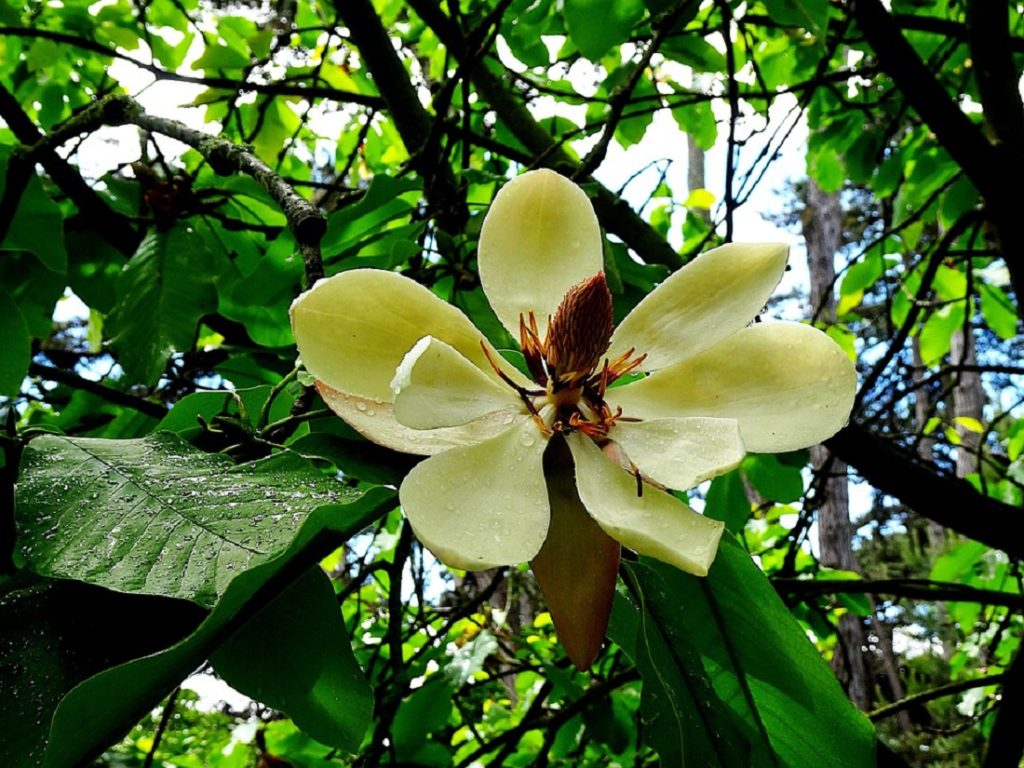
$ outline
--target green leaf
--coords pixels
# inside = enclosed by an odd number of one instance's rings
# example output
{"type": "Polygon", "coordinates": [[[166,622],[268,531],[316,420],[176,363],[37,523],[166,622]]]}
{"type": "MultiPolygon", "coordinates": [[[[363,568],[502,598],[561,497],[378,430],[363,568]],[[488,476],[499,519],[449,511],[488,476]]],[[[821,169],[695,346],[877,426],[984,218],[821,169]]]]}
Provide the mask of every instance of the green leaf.
{"type": "Polygon", "coordinates": [[[817,182],[822,190],[831,193],[838,192],[842,187],[845,180],[845,170],[837,152],[829,146],[822,146],[808,153],[808,172],[817,182]]]}
{"type": "Polygon", "coordinates": [[[959,302],[955,304],[947,304],[931,314],[920,331],[920,348],[922,359],[925,365],[933,365],[940,361],[950,350],[951,340],[952,335],[963,326],[965,312],[963,302],[959,302]]]}
{"type": "Polygon", "coordinates": [[[829,9],[828,0],[765,0],[769,15],[774,22],[784,25],[802,27],[812,32],[823,33],[828,23],[829,9]]]}
{"type": "MultiPolygon", "coordinates": [[[[56,272],[64,272],[67,268],[67,255],[63,242],[63,217],[59,207],[47,196],[38,177],[33,171],[22,192],[8,232],[0,245],[0,250],[23,250],[34,254],[47,269],[56,272]]],[[[6,189],[8,165],[11,150],[10,146],[0,145],[0,199],[6,189]]],[[[39,39],[38,43],[50,43],[39,39]]]]}
{"type": "Polygon", "coordinates": [[[217,41],[216,43],[206,46],[204,52],[192,65],[192,69],[208,69],[212,70],[227,69],[241,69],[250,66],[250,56],[237,48],[228,45],[223,41],[217,41]]]}
{"type": "Polygon", "coordinates": [[[963,214],[970,210],[977,204],[979,197],[977,190],[967,176],[963,175],[954,182],[941,196],[941,203],[939,209],[939,220],[945,229],[952,227],[963,214]]]}
{"type": "Polygon", "coordinates": [[[847,269],[840,286],[840,292],[843,296],[855,294],[856,292],[865,290],[873,285],[884,273],[886,265],[882,254],[881,249],[872,249],[861,260],[854,263],[847,269]]]}
{"type": "Polygon", "coordinates": [[[563,11],[569,37],[583,55],[593,61],[598,61],[611,47],[619,45],[628,39],[634,25],[644,16],[645,10],[642,0],[617,0],[613,3],[602,0],[565,0],[563,11]]]}
{"type": "Polygon", "coordinates": [[[33,255],[26,251],[0,253],[0,283],[12,298],[27,325],[30,336],[42,339],[48,338],[53,331],[53,316],[55,306],[63,294],[66,284],[66,277],[63,273],[51,271],[33,255]]]}
{"type": "Polygon", "coordinates": [[[33,579],[24,571],[15,584],[0,592],[0,765],[27,768],[41,766],[51,717],[61,698],[74,686],[107,667],[156,652],[188,635],[203,619],[205,612],[191,603],[148,596],[125,595],[73,581],[33,579]]]}
{"type": "Polygon", "coordinates": [[[199,318],[216,310],[216,292],[211,280],[216,257],[207,249],[205,240],[189,227],[179,224],[169,231],[149,233],[123,271],[118,286],[119,301],[107,321],[112,334],[110,342],[119,351],[119,360],[130,380],[154,384],[163,372],[170,353],[191,349],[194,343],[199,318]]]}
{"type": "Polygon", "coordinates": [[[164,431],[173,432],[190,441],[203,431],[199,420],[210,421],[216,416],[224,414],[232,400],[231,393],[223,391],[201,391],[190,394],[178,401],[165,417],[155,426],[154,431],[164,431]]]}
{"type": "Polygon", "coordinates": [[[249,617],[322,557],[394,505],[394,494],[384,489],[374,489],[343,504],[321,506],[309,516],[283,552],[237,577],[227,588],[213,610],[194,632],[165,650],[107,669],[78,685],[64,697],[53,716],[45,764],[46,768],[71,768],[115,741],[216,650],[239,627],[239,620],[249,617]]]}
{"type": "Polygon", "coordinates": [[[429,734],[442,728],[447,722],[452,709],[452,698],[456,689],[441,676],[429,681],[418,689],[402,703],[396,714],[391,732],[395,747],[400,757],[407,760],[412,758],[426,745],[429,734]]]}
{"type": "Polygon", "coordinates": [[[409,215],[414,210],[415,200],[421,188],[419,182],[406,178],[393,178],[384,174],[378,174],[373,178],[367,191],[359,200],[344,207],[329,216],[327,230],[321,243],[324,259],[333,258],[349,251],[367,239],[381,237],[386,230],[384,225],[395,219],[409,215]]]}
{"type": "Polygon", "coordinates": [[[937,581],[969,583],[976,571],[983,567],[985,559],[990,553],[990,548],[978,542],[968,541],[957,546],[937,559],[931,571],[930,578],[937,581]]]}
{"type": "Polygon", "coordinates": [[[698,147],[704,150],[710,149],[714,144],[717,138],[717,123],[713,114],[710,104],[705,101],[672,108],[672,115],[681,130],[692,136],[698,147]]]}
{"type": "Polygon", "coordinates": [[[981,311],[986,324],[1002,339],[1006,341],[1014,339],[1017,334],[1017,316],[1011,300],[1001,288],[987,283],[980,283],[979,288],[981,311]]]}
{"type": "Polygon", "coordinates": [[[352,652],[346,628],[334,591],[325,573],[317,566],[305,573],[236,632],[211,659],[216,671],[234,688],[266,705],[285,712],[302,730],[323,743],[355,753],[370,722],[373,708],[373,694],[352,652]]]}
{"type": "Polygon", "coordinates": [[[742,468],[747,477],[761,495],[771,500],[783,503],[789,503],[799,499],[803,496],[804,484],[801,470],[806,462],[806,454],[802,454],[803,459],[799,464],[782,461],[779,456],[772,454],[748,454],[742,464],[742,468]]]}
{"type": "Polygon", "coordinates": [[[31,358],[31,340],[28,325],[13,298],[0,285],[0,307],[4,308],[0,313],[0,371],[0,397],[11,396],[17,394],[26,375],[31,358]]]}
{"type": "Polygon", "coordinates": [[[761,766],[864,768],[875,765],[875,739],[873,726],[848,700],[832,673],[763,574],[734,540],[725,538],[708,577],[702,580],[653,561],[643,564],[662,578],[665,587],[663,612],[675,609],[675,618],[700,654],[718,696],[750,730],[755,751],[749,764],[761,766]],[[828,724],[829,738],[808,738],[808,734],[819,732],[823,722],[828,724]],[[762,753],[766,740],[769,754],[762,753]]]}
{"type": "Polygon", "coordinates": [[[662,50],[669,55],[698,72],[723,72],[727,69],[725,56],[698,34],[681,35],[671,36],[666,40],[662,50]]]}
{"type": "Polygon", "coordinates": [[[707,494],[704,513],[709,517],[723,521],[729,531],[736,532],[742,530],[751,512],[751,504],[748,498],[741,474],[739,470],[734,470],[713,480],[707,494]]]}
{"type": "Polygon", "coordinates": [[[684,207],[693,208],[709,209],[714,205],[715,197],[709,190],[701,188],[691,190],[683,203],[684,207]]]}
{"type": "Polygon", "coordinates": [[[287,453],[238,467],[224,456],[204,454],[168,432],[145,438],[123,441],[45,436],[33,440],[25,450],[22,475],[17,491],[19,544],[25,559],[38,574],[75,579],[125,592],[163,595],[191,600],[210,607],[238,574],[268,560],[285,548],[304,519],[319,506],[350,500],[352,492],[311,468],[306,461],[287,453]]]}
{"type": "MultiPolygon", "coordinates": [[[[672,595],[671,588],[658,568],[645,561],[638,563],[624,563],[638,604],[633,610],[638,613],[635,638],[621,638],[615,633],[611,638],[625,649],[629,649],[643,681],[642,715],[645,741],[658,752],[662,765],[671,766],[691,765],[729,768],[764,764],[756,762],[744,724],[736,720],[713,689],[699,652],[689,639],[688,613],[672,595]]],[[[610,627],[613,633],[621,626],[629,626],[618,622],[610,627]]]]}
{"type": "Polygon", "coordinates": [[[117,287],[120,275],[126,263],[125,256],[115,249],[101,233],[91,229],[77,229],[65,233],[65,248],[74,255],[68,266],[68,283],[74,293],[88,306],[105,314],[110,313],[117,301],[117,287]]]}

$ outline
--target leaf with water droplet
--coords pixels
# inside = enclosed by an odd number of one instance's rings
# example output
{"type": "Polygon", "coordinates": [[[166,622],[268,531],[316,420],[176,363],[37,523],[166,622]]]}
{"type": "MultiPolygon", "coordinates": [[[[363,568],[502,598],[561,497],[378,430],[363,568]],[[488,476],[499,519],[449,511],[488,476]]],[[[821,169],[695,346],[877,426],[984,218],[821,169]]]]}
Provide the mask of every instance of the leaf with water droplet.
{"type": "Polygon", "coordinates": [[[283,454],[237,467],[227,457],[202,453],[172,434],[160,433],[140,440],[114,440],[44,436],[31,441],[25,452],[17,495],[17,520],[20,549],[33,570],[42,575],[75,579],[121,591],[179,597],[210,607],[235,576],[284,550],[310,512],[326,504],[349,502],[359,495],[295,455],[283,454]]]}
{"type": "Polygon", "coordinates": [[[608,635],[635,660],[643,681],[642,716],[649,725],[644,731],[648,744],[658,751],[663,764],[786,766],[808,768],[827,765],[848,768],[874,765],[875,737],[871,722],[851,704],[828,667],[767,579],[733,538],[725,537],[707,578],[695,577],[648,558],[624,565],[636,603],[618,600],[608,635]],[[805,738],[823,723],[828,723],[829,739],[805,738]],[[747,755],[735,751],[741,744],[747,755]]]}

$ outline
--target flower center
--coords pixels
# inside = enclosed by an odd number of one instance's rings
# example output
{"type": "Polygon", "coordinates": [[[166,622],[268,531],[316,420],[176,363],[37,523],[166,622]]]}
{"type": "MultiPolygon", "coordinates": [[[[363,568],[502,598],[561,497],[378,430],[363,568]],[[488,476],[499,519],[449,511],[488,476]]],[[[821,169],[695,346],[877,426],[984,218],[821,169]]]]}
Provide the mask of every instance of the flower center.
{"type": "Polygon", "coordinates": [[[557,431],[564,433],[579,431],[600,442],[604,441],[612,425],[622,417],[621,409],[612,410],[605,401],[606,390],[615,381],[633,370],[642,363],[646,355],[635,356],[632,348],[612,362],[606,356],[613,329],[612,300],[604,274],[599,273],[569,289],[549,322],[545,338],[541,339],[534,312],[519,316],[521,346],[528,370],[540,389],[528,390],[513,383],[492,363],[499,375],[518,392],[543,432],[557,431]]]}

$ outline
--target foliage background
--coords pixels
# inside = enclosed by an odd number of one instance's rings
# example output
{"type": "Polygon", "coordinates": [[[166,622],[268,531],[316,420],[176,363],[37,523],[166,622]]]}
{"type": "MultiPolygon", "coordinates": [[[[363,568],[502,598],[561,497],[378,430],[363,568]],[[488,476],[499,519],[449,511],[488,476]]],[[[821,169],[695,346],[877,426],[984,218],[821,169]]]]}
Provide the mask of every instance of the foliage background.
{"type": "Polygon", "coordinates": [[[271,4],[197,0],[0,2],[0,408],[5,420],[0,505],[0,755],[11,765],[665,765],[867,765],[1018,766],[1024,751],[1021,556],[1022,454],[1020,317],[1024,259],[1013,180],[1024,178],[1024,113],[1018,84],[1024,45],[1020,3],[918,0],[713,0],[460,0],[284,0],[271,4]],[[400,270],[463,309],[499,348],[513,345],[484,302],[473,260],[482,213],[502,180],[528,167],[554,167],[586,188],[607,236],[606,266],[619,317],[676,267],[721,241],[751,239],[740,225],[762,210],[782,152],[802,154],[776,216],[809,258],[768,312],[810,318],[855,357],[862,383],[850,425],[811,454],[756,456],[691,496],[733,531],[706,582],[642,559],[625,562],[606,649],[588,674],[570,668],[527,570],[448,574],[414,542],[392,492],[413,460],[367,443],[324,409],[296,365],[286,308],[319,276],[363,266],[400,270]],[[178,684],[201,668],[252,698],[244,709],[211,711],[178,684]],[[634,151],[664,137],[651,162],[610,186],[634,151]],[[159,95],[188,92],[189,105],[159,95]]]}

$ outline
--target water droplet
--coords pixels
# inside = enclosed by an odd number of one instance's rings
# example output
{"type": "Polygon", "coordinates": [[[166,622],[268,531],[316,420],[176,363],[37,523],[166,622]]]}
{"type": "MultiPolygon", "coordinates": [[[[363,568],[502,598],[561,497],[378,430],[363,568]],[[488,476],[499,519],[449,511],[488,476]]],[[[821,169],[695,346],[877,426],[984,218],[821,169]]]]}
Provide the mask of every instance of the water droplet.
{"type": "Polygon", "coordinates": [[[367,410],[367,405],[363,402],[359,401],[358,400],[356,404],[357,410],[358,410],[362,412],[366,412],[367,410]]]}

